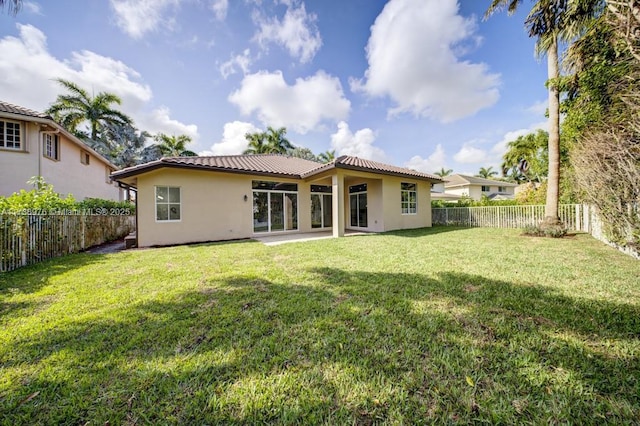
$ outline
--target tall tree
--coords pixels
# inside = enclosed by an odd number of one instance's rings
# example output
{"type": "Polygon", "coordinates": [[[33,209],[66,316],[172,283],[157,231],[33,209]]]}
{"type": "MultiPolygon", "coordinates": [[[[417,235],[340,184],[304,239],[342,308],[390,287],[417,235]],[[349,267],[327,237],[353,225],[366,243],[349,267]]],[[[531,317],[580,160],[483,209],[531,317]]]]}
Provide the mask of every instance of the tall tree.
{"type": "Polygon", "coordinates": [[[151,135],[145,131],[139,131],[130,125],[115,125],[111,124],[106,126],[105,133],[113,148],[111,155],[114,164],[120,167],[128,167],[145,162],[152,160],[145,157],[144,151],[147,140],[151,135]]]}
{"type": "Polygon", "coordinates": [[[94,96],[90,96],[87,91],[70,81],[62,79],[55,80],[64,87],[69,93],[64,95],[58,95],[57,99],[46,112],[71,132],[76,133],[82,137],[82,132],[78,133],[78,127],[84,123],[88,123],[90,131],[88,135],[91,140],[96,141],[103,127],[108,124],[131,125],[132,119],[112,107],[114,104],[121,105],[121,99],[113,93],[101,92],[94,96]]]}
{"type": "MultiPolygon", "coordinates": [[[[559,41],[570,42],[576,38],[584,28],[587,22],[601,9],[603,0],[536,0],[524,24],[530,36],[537,39],[536,48],[536,55],[547,55],[548,86],[548,125],[549,129],[548,150],[549,159],[547,196],[545,207],[545,219],[540,226],[547,227],[557,227],[562,225],[558,213],[560,176],[560,99],[559,82],[560,78],[558,48],[559,41]]],[[[506,7],[509,14],[513,14],[523,0],[492,0],[486,13],[485,18],[506,7]]]]}
{"type": "Polygon", "coordinates": [[[507,151],[503,156],[502,170],[505,176],[509,175],[516,181],[530,181],[541,182],[547,178],[548,172],[548,132],[539,129],[537,132],[521,136],[512,141],[507,144],[507,151]]]}
{"type": "Polygon", "coordinates": [[[285,154],[295,148],[286,137],[287,130],[283,127],[276,129],[270,126],[265,133],[265,137],[266,143],[269,148],[270,153],[281,154],[285,154]]]}
{"type": "Polygon", "coordinates": [[[434,174],[441,177],[445,177],[450,175],[454,172],[453,171],[452,169],[446,169],[443,167],[441,167],[441,170],[435,172],[434,174]]]}
{"type": "Polygon", "coordinates": [[[8,11],[9,13],[14,15],[15,16],[21,8],[22,6],[23,1],[21,0],[10,0],[6,1],[4,0],[0,0],[0,9],[4,10],[5,4],[6,2],[8,5],[8,11]]]}
{"type": "Polygon", "coordinates": [[[498,172],[494,170],[492,166],[491,166],[487,168],[481,167],[477,175],[478,176],[487,179],[489,179],[494,176],[498,175],[498,172]]]}
{"type": "Polygon", "coordinates": [[[287,154],[293,157],[301,158],[304,159],[312,161],[319,161],[317,156],[308,148],[304,147],[296,147],[291,150],[289,150],[287,154]]]}
{"type": "Polygon", "coordinates": [[[269,148],[265,141],[265,132],[256,132],[254,133],[246,133],[244,138],[248,141],[248,146],[242,154],[262,154],[269,153],[269,148]]]}
{"type": "Polygon", "coordinates": [[[197,156],[197,153],[190,151],[185,146],[193,140],[190,137],[186,135],[175,136],[175,135],[170,136],[162,133],[157,133],[154,138],[157,143],[157,147],[163,156],[170,157],[193,156],[197,156]]]}
{"type": "Polygon", "coordinates": [[[335,150],[328,150],[322,153],[321,153],[317,156],[318,160],[319,161],[323,163],[328,163],[332,162],[335,158],[335,150]]]}

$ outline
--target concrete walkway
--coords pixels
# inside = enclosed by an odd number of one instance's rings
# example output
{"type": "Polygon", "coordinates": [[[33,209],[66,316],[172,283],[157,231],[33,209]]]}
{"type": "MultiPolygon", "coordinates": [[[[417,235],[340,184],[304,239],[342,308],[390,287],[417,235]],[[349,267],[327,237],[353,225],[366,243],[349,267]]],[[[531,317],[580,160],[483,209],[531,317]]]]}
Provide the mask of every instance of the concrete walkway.
{"type": "MultiPolygon", "coordinates": [[[[321,232],[301,233],[292,233],[286,234],[270,235],[259,237],[252,238],[268,246],[273,246],[287,243],[308,241],[333,238],[332,231],[319,231],[321,232]]],[[[363,235],[372,234],[357,231],[346,231],[345,236],[363,235]]]]}
{"type": "Polygon", "coordinates": [[[125,249],[125,243],[123,239],[95,246],[85,251],[86,253],[95,254],[104,254],[115,253],[121,251],[125,249]]]}

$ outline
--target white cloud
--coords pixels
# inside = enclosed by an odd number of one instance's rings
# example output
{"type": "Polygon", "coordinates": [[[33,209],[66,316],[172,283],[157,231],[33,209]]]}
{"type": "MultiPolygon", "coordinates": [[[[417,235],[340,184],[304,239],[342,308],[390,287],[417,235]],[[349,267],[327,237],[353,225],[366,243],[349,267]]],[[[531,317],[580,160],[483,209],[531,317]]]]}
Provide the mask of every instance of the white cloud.
{"type": "Polygon", "coordinates": [[[536,102],[527,108],[526,107],[526,111],[538,116],[544,116],[548,107],[548,101],[546,100],[543,100],[536,102]]]}
{"type": "Polygon", "coordinates": [[[486,64],[463,60],[460,56],[479,43],[475,19],[459,16],[457,0],[391,0],[386,5],[372,27],[367,49],[368,67],[364,79],[351,81],[352,89],[376,97],[389,96],[397,106],[388,112],[393,114],[408,112],[446,122],[450,122],[474,114],[478,111],[494,104],[498,99],[499,75],[490,73],[486,64]]]}
{"type": "Polygon", "coordinates": [[[277,17],[269,18],[265,18],[258,15],[254,15],[254,19],[259,27],[258,31],[254,37],[263,47],[269,43],[275,43],[284,47],[292,57],[297,58],[303,63],[309,62],[315,55],[322,45],[322,40],[319,32],[315,24],[317,17],[315,14],[307,14],[304,2],[297,9],[292,2],[280,2],[287,5],[286,13],[281,21],[277,17]]]}
{"type": "Polygon", "coordinates": [[[246,133],[253,133],[262,131],[251,123],[238,121],[225,123],[221,141],[212,145],[210,151],[205,151],[199,154],[202,155],[228,155],[241,154],[247,147],[247,141],[245,137],[246,133]]]}
{"type": "Polygon", "coordinates": [[[228,0],[213,0],[210,6],[217,20],[222,21],[226,19],[228,8],[228,0]]]}
{"type": "Polygon", "coordinates": [[[245,75],[249,72],[249,68],[252,62],[252,59],[250,55],[250,49],[245,49],[241,55],[236,55],[231,57],[229,61],[223,63],[219,68],[220,72],[225,80],[230,76],[238,72],[237,68],[239,68],[245,75]]]}
{"type": "Polygon", "coordinates": [[[176,7],[180,4],[180,0],[109,0],[116,16],[116,24],[127,34],[135,39],[140,39],[147,33],[156,31],[161,27],[172,29],[175,24],[175,19],[171,17],[165,17],[166,12],[171,6],[176,7]]]}
{"type": "Polygon", "coordinates": [[[23,9],[32,14],[38,15],[42,15],[42,8],[40,4],[36,2],[30,1],[24,1],[23,4],[23,9]]]}
{"type": "Polygon", "coordinates": [[[171,118],[169,108],[162,106],[147,114],[143,114],[136,120],[136,124],[143,129],[154,129],[152,133],[159,133],[159,132],[170,135],[180,135],[184,134],[191,137],[195,143],[198,138],[198,130],[197,125],[191,124],[188,125],[171,118]]]}
{"type": "Polygon", "coordinates": [[[513,141],[519,137],[532,133],[540,129],[548,131],[548,124],[547,120],[542,122],[534,123],[528,127],[515,130],[505,133],[501,140],[494,145],[491,150],[492,155],[497,157],[501,159],[503,155],[507,152],[507,146],[509,142],[513,141]]]}
{"type": "Polygon", "coordinates": [[[444,149],[441,144],[438,144],[434,152],[426,158],[422,158],[421,156],[417,155],[413,157],[404,165],[408,168],[428,173],[433,173],[443,167],[445,167],[445,161],[446,157],[444,149]]]}
{"type": "Polygon", "coordinates": [[[331,135],[331,148],[336,151],[337,156],[342,155],[348,155],[355,156],[366,159],[384,162],[389,160],[383,150],[373,145],[376,138],[374,131],[368,128],[361,129],[353,133],[346,122],[342,121],[338,123],[338,129],[335,133],[331,135]]]}
{"type": "Polygon", "coordinates": [[[321,71],[310,77],[297,79],[294,85],[288,85],[285,81],[281,71],[272,72],[262,71],[245,76],[239,89],[232,93],[228,98],[230,102],[238,106],[243,114],[250,115],[255,111],[262,124],[278,127],[284,127],[302,134],[319,127],[324,120],[337,121],[346,119],[349,113],[351,105],[349,100],[345,98],[339,79],[331,76],[321,71]]]}
{"type": "Polygon", "coordinates": [[[122,62],[90,51],[73,52],[70,59],[61,60],[52,56],[48,51],[45,34],[31,25],[17,25],[20,37],[5,37],[0,40],[0,50],[5,55],[4,60],[0,62],[0,90],[3,100],[39,111],[45,111],[63,90],[53,79],[60,78],[72,81],[91,92],[96,93],[106,91],[118,95],[122,101],[121,110],[132,117],[138,127],[153,133],[160,131],[168,133],[185,133],[197,139],[197,126],[187,125],[170,118],[169,110],[163,107],[150,112],[149,104],[152,98],[152,89],[140,81],[140,74],[122,62]]]}
{"type": "Polygon", "coordinates": [[[475,147],[470,142],[466,142],[461,148],[453,157],[456,162],[463,164],[473,164],[486,162],[490,158],[485,150],[475,147]]]}

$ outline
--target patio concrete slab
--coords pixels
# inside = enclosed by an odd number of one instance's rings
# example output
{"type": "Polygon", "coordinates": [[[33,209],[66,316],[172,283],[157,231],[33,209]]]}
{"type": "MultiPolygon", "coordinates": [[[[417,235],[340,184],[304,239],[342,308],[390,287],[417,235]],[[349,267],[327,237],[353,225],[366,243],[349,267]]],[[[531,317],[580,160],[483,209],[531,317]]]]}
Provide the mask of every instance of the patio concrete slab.
{"type": "MultiPolygon", "coordinates": [[[[308,241],[332,238],[334,237],[331,231],[319,231],[321,232],[301,233],[296,233],[272,235],[257,237],[252,238],[268,246],[273,246],[287,243],[308,241]]],[[[372,234],[357,231],[346,231],[345,236],[361,235],[372,234]]]]}

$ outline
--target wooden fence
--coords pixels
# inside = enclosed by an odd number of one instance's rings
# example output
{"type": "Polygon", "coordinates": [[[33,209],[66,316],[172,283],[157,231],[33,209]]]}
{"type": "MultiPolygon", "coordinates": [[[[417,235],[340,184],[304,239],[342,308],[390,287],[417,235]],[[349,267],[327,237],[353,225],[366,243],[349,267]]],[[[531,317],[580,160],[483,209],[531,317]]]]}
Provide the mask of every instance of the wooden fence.
{"type": "Polygon", "coordinates": [[[128,215],[63,214],[57,215],[30,214],[0,214],[0,272],[7,272],[23,266],[37,263],[46,259],[82,251],[93,246],[121,238],[135,229],[135,217],[128,215]]]}
{"type": "MultiPolygon", "coordinates": [[[[432,225],[451,225],[475,227],[518,228],[522,228],[539,224],[544,219],[545,205],[523,205],[519,206],[495,206],[471,207],[432,208],[432,225]]],[[[559,215],[562,222],[567,226],[569,230],[590,232],[592,214],[588,206],[577,204],[559,205],[559,215]]]]}

